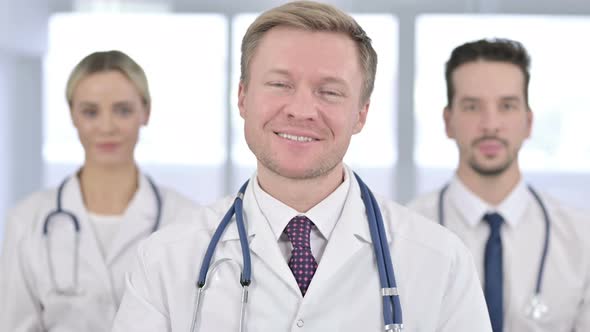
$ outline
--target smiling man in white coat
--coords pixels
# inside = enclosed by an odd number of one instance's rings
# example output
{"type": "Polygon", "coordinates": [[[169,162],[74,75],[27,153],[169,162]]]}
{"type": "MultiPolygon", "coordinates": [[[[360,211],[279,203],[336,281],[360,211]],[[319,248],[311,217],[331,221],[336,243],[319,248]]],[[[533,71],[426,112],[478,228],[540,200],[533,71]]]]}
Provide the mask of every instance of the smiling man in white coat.
{"type": "Polygon", "coordinates": [[[367,203],[366,187],[342,161],[352,136],[360,132],[366,121],[376,69],[377,56],[367,35],[351,17],[331,6],[307,1],[296,1],[272,9],[259,16],[247,31],[242,43],[241,76],[238,99],[240,114],[245,122],[245,139],[258,160],[257,171],[237,199],[230,197],[199,211],[191,225],[170,228],[154,235],[140,246],[136,267],[128,279],[126,291],[112,331],[272,331],[400,331],[443,332],[488,332],[490,327],[483,296],[471,256],[458,238],[443,228],[392,202],[380,199],[367,203]],[[395,282],[386,288],[382,285],[374,247],[384,243],[381,253],[391,253],[395,282]],[[376,238],[368,224],[379,210],[384,220],[380,237],[376,238]],[[224,232],[214,233],[228,209],[236,215],[224,232]],[[393,323],[389,320],[392,308],[383,304],[393,299],[395,310],[393,323]],[[201,269],[208,270],[207,280],[200,279],[201,269]],[[248,287],[247,301],[242,304],[244,286],[248,287]],[[211,242],[217,242],[215,251],[206,250],[211,242]],[[212,265],[204,263],[210,253],[212,265]],[[197,283],[203,293],[198,298],[197,283]]]}

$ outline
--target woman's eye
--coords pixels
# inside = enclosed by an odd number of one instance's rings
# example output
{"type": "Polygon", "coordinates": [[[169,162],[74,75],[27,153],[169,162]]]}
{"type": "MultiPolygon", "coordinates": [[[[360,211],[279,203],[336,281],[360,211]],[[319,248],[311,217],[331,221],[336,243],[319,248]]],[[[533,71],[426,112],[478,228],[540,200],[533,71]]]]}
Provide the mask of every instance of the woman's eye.
{"type": "Polygon", "coordinates": [[[121,116],[126,116],[130,115],[133,111],[134,110],[132,106],[128,104],[124,103],[126,104],[121,103],[123,104],[114,105],[114,109],[115,113],[121,116]]]}
{"type": "Polygon", "coordinates": [[[122,115],[127,115],[131,113],[133,111],[128,107],[121,107],[116,109],[116,112],[122,115]]]}
{"type": "Polygon", "coordinates": [[[88,117],[94,117],[98,114],[97,110],[93,109],[82,109],[81,113],[82,113],[83,116],[88,117]]]}

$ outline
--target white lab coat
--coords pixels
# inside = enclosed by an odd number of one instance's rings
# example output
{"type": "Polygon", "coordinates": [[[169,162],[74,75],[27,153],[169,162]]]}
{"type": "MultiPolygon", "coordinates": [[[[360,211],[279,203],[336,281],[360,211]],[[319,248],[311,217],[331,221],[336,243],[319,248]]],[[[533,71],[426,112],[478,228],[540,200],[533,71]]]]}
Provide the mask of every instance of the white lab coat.
{"type": "MultiPolygon", "coordinates": [[[[492,210],[500,212],[506,219],[507,224],[501,228],[503,252],[504,286],[504,332],[583,332],[590,331],[590,242],[587,238],[590,234],[590,218],[588,214],[568,207],[542,192],[538,192],[550,218],[550,231],[549,248],[543,275],[541,297],[550,310],[539,320],[533,320],[525,315],[535,289],[545,233],[544,217],[540,206],[522,181],[513,190],[496,208],[490,206],[467,189],[456,176],[451,181],[444,197],[444,222],[447,227],[461,238],[473,254],[478,272],[482,279],[484,275],[484,260],[485,244],[489,235],[489,226],[481,220],[473,225],[471,215],[481,218],[485,212],[492,210]],[[515,220],[509,220],[514,215],[520,216],[515,220]],[[522,210],[520,214],[513,211],[522,210]]],[[[439,221],[439,190],[419,197],[409,203],[408,207],[433,220],[439,221]]]]}
{"type": "MultiPolygon", "coordinates": [[[[273,331],[357,331],[369,332],[383,331],[382,298],[369,230],[358,183],[353,180],[341,216],[328,242],[316,273],[304,298],[301,293],[266,219],[258,207],[251,186],[247,188],[244,198],[244,217],[247,224],[252,261],[252,281],[246,318],[247,332],[273,331]]],[[[378,200],[384,217],[402,306],[405,331],[420,332],[485,332],[491,330],[483,296],[471,256],[455,235],[392,202],[378,200]]],[[[208,208],[202,208],[191,225],[176,225],[155,234],[140,245],[137,265],[128,279],[127,288],[113,328],[114,332],[189,331],[194,308],[195,284],[203,257],[212,234],[233,200],[228,198],[208,208]]],[[[202,308],[200,330],[209,332],[238,331],[241,290],[239,282],[239,270],[234,265],[225,263],[209,276],[210,285],[205,293],[202,308]]],[[[242,258],[235,222],[232,221],[223,235],[215,252],[213,263],[225,257],[241,264],[242,258]]]]}
{"type": "MultiPolygon", "coordinates": [[[[0,331],[13,332],[36,331],[101,332],[110,331],[113,319],[121,299],[124,286],[124,276],[131,265],[138,242],[150,234],[155,223],[157,208],[155,195],[144,175],[140,175],[139,187],[123,217],[124,221],[103,256],[83,202],[78,179],[74,175],[66,182],[63,192],[63,208],[75,214],[80,222],[79,245],[78,292],[74,295],[59,295],[53,286],[46,248],[46,240],[42,231],[45,218],[56,206],[57,189],[34,193],[20,203],[12,210],[6,223],[5,237],[0,263],[0,331]]],[[[72,224],[60,216],[51,223],[51,245],[56,279],[59,285],[71,285],[74,253],[72,224]]],[[[158,187],[162,200],[162,214],[160,227],[177,220],[186,220],[194,206],[194,202],[171,190],[158,187]]]]}

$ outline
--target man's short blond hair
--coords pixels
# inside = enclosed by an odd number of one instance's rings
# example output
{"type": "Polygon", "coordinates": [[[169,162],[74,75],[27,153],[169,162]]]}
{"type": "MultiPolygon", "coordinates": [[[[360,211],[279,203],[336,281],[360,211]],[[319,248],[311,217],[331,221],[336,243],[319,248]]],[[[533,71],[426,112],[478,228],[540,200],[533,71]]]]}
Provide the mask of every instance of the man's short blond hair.
{"type": "Polygon", "coordinates": [[[322,31],[342,33],[350,37],[357,45],[359,60],[364,76],[364,81],[361,93],[361,99],[363,103],[368,101],[373,90],[377,63],[377,55],[371,44],[371,40],[359,24],[349,15],[333,6],[310,1],[294,1],[269,10],[260,15],[250,26],[243,38],[241,48],[241,75],[240,80],[246,87],[249,79],[249,65],[260,41],[266,32],[277,26],[287,26],[309,31],[322,31]]]}

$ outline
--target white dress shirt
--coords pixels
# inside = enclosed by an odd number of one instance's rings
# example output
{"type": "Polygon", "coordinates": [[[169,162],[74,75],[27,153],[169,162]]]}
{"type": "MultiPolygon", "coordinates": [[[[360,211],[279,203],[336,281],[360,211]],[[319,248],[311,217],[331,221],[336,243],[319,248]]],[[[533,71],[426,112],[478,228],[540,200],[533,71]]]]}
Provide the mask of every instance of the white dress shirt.
{"type": "Polygon", "coordinates": [[[253,181],[254,194],[260,210],[265,217],[277,240],[286,262],[291,258],[292,245],[284,231],[290,220],[296,216],[304,215],[314,223],[310,236],[311,240],[311,249],[315,259],[319,263],[327,243],[337,222],[341,215],[350,185],[349,175],[345,171],[344,181],[336,190],[318,204],[305,213],[299,212],[283,203],[262,190],[257,181],[253,181]]]}
{"type": "MultiPolygon", "coordinates": [[[[541,299],[548,308],[547,314],[539,320],[531,320],[525,313],[529,307],[535,290],[544,243],[545,231],[545,222],[541,207],[523,181],[519,182],[509,195],[497,206],[491,206],[474,194],[455,176],[450,182],[443,199],[443,213],[444,225],[457,234],[472,251],[480,278],[483,282],[485,245],[489,235],[489,226],[481,219],[486,212],[497,212],[503,216],[506,224],[502,226],[501,233],[503,250],[504,290],[504,332],[517,332],[540,331],[553,332],[590,331],[590,240],[590,217],[586,214],[566,207],[549,196],[541,194],[541,199],[547,210],[550,221],[550,239],[541,288],[541,299]]],[[[432,220],[441,221],[438,211],[440,191],[430,193],[411,202],[408,206],[432,220]]]]}
{"type": "Polygon", "coordinates": [[[108,254],[108,250],[110,247],[119,229],[121,224],[124,219],[124,215],[101,215],[90,212],[88,212],[88,216],[90,223],[92,226],[100,249],[104,258],[108,254]]]}
{"type": "MultiPolygon", "coordinates": [[[[314,213],[320,231],[327,239],[318,267],[304,298],[289,267],[278,240],[284,226],[296,212],[292,211],[284,217],[273,217],[262,209],[253,184],[247,187],[243,200],[243,214],[248,236],[252,266],[252,281],[250,285],[245,325],[248,331],[296,331],[383,332],[383,302],[372,242],[358,183],[347,168],[348,188],[343,206],[338,202],[334,208],[339,215],[331,231],[323,229],[324,221],[334,217],[322,218],[314,213]]],[[[382,212],[402,307],[405,331],[420,332],[487,332],[491,330],[482,292],[471,256],[459,239],[449,231],[394,203],[376,197],[382,212]]],[[[128,278],[126,291],[114,325],[113,332],[140,332],[190,331],[195,306],[196,282],[204,255],[216,228],[235,198],[229,197],[199,211],[191,224],[172,226],[155,234],[140,245],[136,267],[128,278]]],[[[239,279],[242,262],[242,252],[234,218],[222,235],[213,255],[212,264],[219,263],[214,271],[209,271],[207,285],[197,318],[198,332],[238,331],[242,291],[239,279]]],[[[249,183],[257,182],[254,174],[249,183]]]]}

